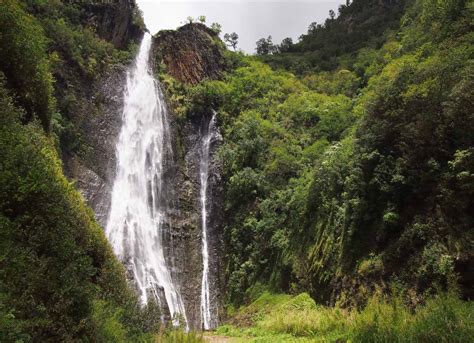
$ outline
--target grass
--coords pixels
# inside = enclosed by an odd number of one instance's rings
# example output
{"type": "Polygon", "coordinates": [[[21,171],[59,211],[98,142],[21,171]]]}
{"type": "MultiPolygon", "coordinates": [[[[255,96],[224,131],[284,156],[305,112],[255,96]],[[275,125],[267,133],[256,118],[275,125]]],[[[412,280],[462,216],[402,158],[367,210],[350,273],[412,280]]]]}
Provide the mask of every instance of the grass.
{"type": "Polygon", "coordinates": [[[216,331],[217,335],[237,338],[236,342],[390,342],[474,342],[474,303],[460,300],[453,294],[442,294],[427,301],[425,305],[414,310],[407,307],[398,299],[388,300],[380,296],[374,296],[363,310],[348,310],[319,306],[305,293],[293,297],[286,295],[273,295],[265,292],[255,302],[239,310],[229,324],[219,327],[216,331]]]}
{"type": "Polygon", "coordinates": [[[168,330],[161,335],[156,337],[155,343],[202,343],[206,342],[203,337],[202,333],[191,332],[187,333],[181,330],[168,330]]]}

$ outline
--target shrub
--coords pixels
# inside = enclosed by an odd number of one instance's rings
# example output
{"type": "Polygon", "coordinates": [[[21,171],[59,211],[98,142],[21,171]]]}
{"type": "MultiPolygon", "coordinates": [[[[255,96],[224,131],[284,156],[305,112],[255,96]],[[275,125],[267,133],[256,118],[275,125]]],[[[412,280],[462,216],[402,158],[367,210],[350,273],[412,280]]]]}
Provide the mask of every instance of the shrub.
{"type": "Polygon", "coordinates": [[[55,104],[53,96],[53,80],[50,70],[49,60],[46,51],[46,40],[42,28],[35,18],[25,12],[19,2],[15,0],[2,0],[0,4],[0,25],[1,29],[0,40],[0,72],[4,73],[7,78],[7,87],[14,91],[17,102],[25,109],[24,120],[29,121],[36,117],[40,119],[44,129],[49,132],[51,117],[55,104]]]}

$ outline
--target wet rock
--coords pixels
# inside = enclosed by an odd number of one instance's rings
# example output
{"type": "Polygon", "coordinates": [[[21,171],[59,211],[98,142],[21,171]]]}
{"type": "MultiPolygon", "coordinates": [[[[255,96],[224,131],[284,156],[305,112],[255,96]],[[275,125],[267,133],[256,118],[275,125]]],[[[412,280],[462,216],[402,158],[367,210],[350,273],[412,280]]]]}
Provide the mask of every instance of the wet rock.
{"type": "Polygon", "coordinates": [[[71,179],[75,180],[88,205],[92,207],[101,226],[105,227],[110,207],[111,192],[115,176],[116,162],[115,149],[122,122],[123,98],[126,76],[126,66],[118,66],[108,72],[103,79],[91,86],[93,94],[97,94],[98,99],[89,99],[91,103],[100,101],[101,112],[97,113],[85,110],[78,110],[77,116],[81,117],[80,126],[80,131],[88,149],[87,153],[71,156],[63,156],[64,167],[66,175],[71,179]]]}
{"type": "MultiPolygon", "coordinates": [[[[186,120],[178,120],[175,116],[170,115],[173,152],[173,162],[164,174],[167,181],[173,188],[173,204],[168,215],[170,219],[169,228],[170,236],[166,245],[171,250],[166,254],[169,259],[168,264],[173,266],[173,277],[177,282],[184,302],[189,323],[194,328],[201,329],[201,288],[203,267],[200,189],[200,163],[203,138],[212,116],[210,112],[188,115],[186,120]]],[[[153,52],[157,64],[165,63],[169,75],[184,83],[195,84],[205,79],[220,78],[225,67],[225,60],[223,56],[224,45],[213,31],[201,24],[188,24],[175,31],[161,31],[155,36],[153,52]]],[[[222,140],[217,124],[213,129],[211,144],[208,186],[208,223],[209,275],[211,310],[214,317],[218,317],[223,312],[224,288],[224,269],[222,248],[223,224],[223,195],[222,168],[216,155],[217,150],[222,140]]]]}
{"type": "MultiPolygon", "coordinates": [[[[174,252],[167,256],[173,256],[170,262],[175,268],[175,277],[178,283],[185,306],[189,322],[192,327],[200,329],[202,325],[200,314],[202,273],[203,269],[202,248],[201,208],[200,195],[200,164],[204,127],[208,126],[211,116],[194,116],[183,124],[172,122],[172,128],[175,147],[179,136],[183,145],[184,157],[175,160],[172,175],[168,181],[174,185],[175,191],[174,207],[170,214],[170,230],[173,242],[169,242],[168,246],[173,246],[174,252]]],[[[208,234],[209,256],[209,276],[211,307],[211,313],[218,317],[223,308],[224,267],[222,261],[223,187],[221,176],[222,167],[216,156],[216,152],[222,140],[218,127],[216,126],[213,133],[210,148],[210,156],[208,194],[208,234]]]]}

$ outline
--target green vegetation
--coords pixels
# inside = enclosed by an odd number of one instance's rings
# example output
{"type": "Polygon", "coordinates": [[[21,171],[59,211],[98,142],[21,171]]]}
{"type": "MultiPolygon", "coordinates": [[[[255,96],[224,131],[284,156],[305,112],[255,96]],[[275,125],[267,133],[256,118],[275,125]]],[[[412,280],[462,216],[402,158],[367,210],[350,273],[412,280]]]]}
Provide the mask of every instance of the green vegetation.
{"type": "MultiPolygon", "coordinates": [[[[82,126],[84,121],[100,112],[100,99],[93,93],[94,83],[115,66],[126,64],[131,61],[136,51],[136,44],[131,41],[128,48],[123,50],[117,49],[109,42],[98,37],[92,24],[84,21],[85,4],[73,2],[31,0],[25,1],[7,0],[0,3],[2,20],[1,53],[4,57],[0,62],[0,69],[7,78],[7,88],[11,90],[16,103],[27,111],[23,122],[29,122],[35,114],[40,119],[46,131],[52,130],[60,142],[59,147],[66,154],[78,154],[85,158],[88,148],[82,137],[82,126]],[[89,100],[93,97],[97,97],[93,103],[89,100]]],[[[139,12],[133,12],[135,24],[140,26],[141,18],[139,12]]]]}
{"type": "Polygon", "coordinates": [[[7,78],[7,87],[16,90],[17,101],[25,110],[23,121],[30,121],[35,117],[40,119],[46,131],[50,128],[51,117],[54,110],[55,102],[53,96],[53,80],[50,69],[50,62],[46,49],[46,38],[41,27],[36,19],[25,11],[19,2],[15,0],[5,0],[0,3],[0,25],[1,29],[0,42],[0,57],[1,55],[0,70],[7,78]]]}
{"type": "MultiPolygon", "coordinates": [[[[355,0],[321,25],[313,24],[297,44],[287,40],[277,50],[270,37],[259,42],[263,56],[249,57],[226,51],[226,73],[221,80],[206,80],[195,86],[183,85],[166,75],[161,75],[179,124],[195,116],[209,115],[215,109],[224,140],[218,151],[225,184],[225,238],[227,299],[231,324],[219,328],[217,334],[261,341],[450,342],[473,342],[473,304],[472,276],[474,229],[474,111],[474,41],[472,15],[473,0],[411,0],[403,1],[355,0]]],[[[0,273],[0,341],[74,341],[123,342],[165,341],[201,342],[203,336],[160,327],[156,304],[141,308],[101,230],[75,188],[64,176],[58,153],[88,155],[81,134],[81,124],[100,110],[92,85],[114,67],[129,63],[136,45],[120,50],[97,36],[93,28],[82,21],[84,8],[79,2],[5,0],[0,2],[0,273]]],[[[228,43],[235,48],[238,36],[228,35],[228,43]]],[[[137,11],[134,22],[144,25],[137,11]]]]}
{"type": "Polygon", "coordinates": [[[127,285],[123,268],[113,255],[102,230],[94,220],[92,212],[84,204],[81,196],[65,178],[53,144],[36,122],[24,126],[19,122],[24,112],[14,106],[4,87],[3,80],[0,89],[0,153],[2,160],[0,171],[0,219],[1,223],[0,288],[1,305],[0,310],[0,341],[36,341],[47,340],[70,341],[80,337],[91,340],[109,336],[111,332],[132,341],[140,335],[143,318],[137,300],[127,285]]]}
{"type": "MultiPolygon", "coordinates": [[[[473,70],[472,1],[433,2],[425,0],[392,1],[390,6],[381,6],[380,2],[360,0],[341,10],[341,14],[302,39],[298,46],[315,59],[311,65],[300,64],[300,78],[291,73],[295,68],[274,63],[282,54],[270,55],[268,60],[276,69],[272,69],[259,58],[233,55],[233,67],[222,80],[206,81],[193,87],[170,82],[173,105],[181,116],[207,115],[216,109],[224,138],[219,154],[223,167],[226,219],[225,235],[227,260],[228,301],[236,306],[248,302],[256,285],[278,292],[306,292],[322,303],[363,306],[377,287],[389,293],[392,282],[396,282],[409,304],[416,305],[440,290],[459,289],[463,298],[472,298],[472,283],[468,270],[472,268],[473,214],[473,162],[474,137],[469,123],[473,122],[473,70]],[[354,32],[365,31],[368,36],[338,44],[338,50],[329,53],[336,58],[330,61],[320,56],[324,50],[312,51],[311,41],[332,41],[333,34],[341,35],[347,28],[350,13],[354,32]],[[391,20],[369,22],[368,17],[380,12],[381,17],[401,18],[400,25],[391,20]]],[[[285,53],[289,56],[297,58],[299,53],[285,53]]]]}
{"type": "Polygon", "coordinates": [[[57,1],[25,1],[5,0],[0,3],[0,52],[2,56],[0,63],[0,154],[2,158],[0,176],[0,342],[58,341],[133,342],[153,341],[159,315],[149,307],[141,308],[135,295],[129,287],[122,265],[115,258],[102,230],[95,221],[92,211],[86,207],[81,196],[64,176],[56,145],[56,135],[60,136],[67,128],[63,115],[73,113],[75,104],[71,104],[71,112],[63,103],[83,94],[68,83],[79,85],[83,77],[89,80],[96,78],[119,56],[123,61],[124,53],[118,52],[111,44],[99,39],[79,22],[80,5],[68,4],[57,1]]]}
{"type": "Polygon", "coordinates": [[[373,296],[362,310],[348,310],[339,308],[318,306],[308,294],[304,293],[293,297],[286,295],[275,295],[265,292],[249,305],[240,309],[234,316],[231,323],[218,328],[215,334],[230,337],[237,337],[236,341],[251,342],[368,342],[471,342],[474,335],[474,305],[470,302],[463,302],[454,295],[444,294],[428,300],[425,305],[414,311],[405,305],[397,298],[386,299],[379,295],[373,296]]]}
{"type": "MultiPolygon", "coordinates": [[[[348,68],[354,66],[358,54],[361,50],[373,54],[385,44],[388,37],[392,37],[394,33],[400,26],[400,20],[407,4],[412,4],[413,0],[355,0],[349,5],[339,5],[337,19],[334,11],[330,11],[330,17],[323,23],[319,24],[314,22],[309,25],[307,33],[300,36],[298,42],[294,43],[287,38],[278,45],[272,43],[271,38],[258,40],[256,52],[260,55],[262,60],[275,67],[288,69],[301,75],[307,72],[315,72],[335,70],[341,67],[348,68]]],[[[436,9],[437,5],[430,3],[430,6],[436,9]]]]}

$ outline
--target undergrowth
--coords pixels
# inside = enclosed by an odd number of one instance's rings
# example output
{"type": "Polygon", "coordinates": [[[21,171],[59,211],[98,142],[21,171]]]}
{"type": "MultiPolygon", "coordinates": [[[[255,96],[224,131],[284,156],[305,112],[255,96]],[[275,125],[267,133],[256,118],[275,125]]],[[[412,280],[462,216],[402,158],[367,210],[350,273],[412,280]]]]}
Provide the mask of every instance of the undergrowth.
{"type": "Polygon", "coordinates": [[[374,295],[363,310],[348,310],[336,307],[332,308],[317,305],[306,292],[292,298],[287,295],[274,295],[266,292],[248,306],[240,309],[229,324],[219,327],[216,334],[239,338],[245,341],[262,342],[290,341],[309,342],[474,342],[474,303],[460,300],[455,294],[441,294],[428,300],[425,304],[414,309],[407,306],[398,297],[389,300],[379,295],[374,295]]]}

